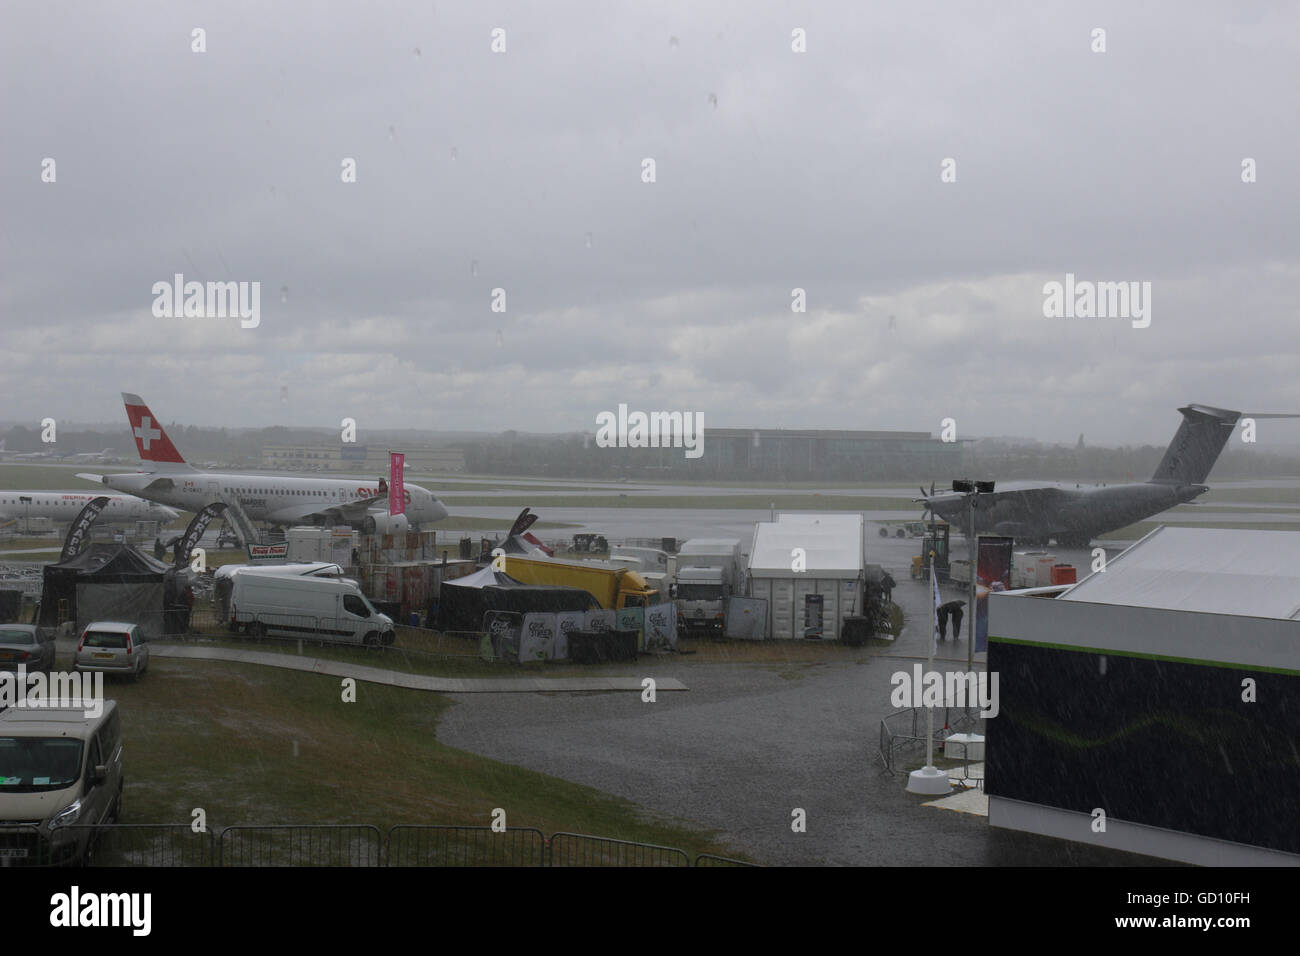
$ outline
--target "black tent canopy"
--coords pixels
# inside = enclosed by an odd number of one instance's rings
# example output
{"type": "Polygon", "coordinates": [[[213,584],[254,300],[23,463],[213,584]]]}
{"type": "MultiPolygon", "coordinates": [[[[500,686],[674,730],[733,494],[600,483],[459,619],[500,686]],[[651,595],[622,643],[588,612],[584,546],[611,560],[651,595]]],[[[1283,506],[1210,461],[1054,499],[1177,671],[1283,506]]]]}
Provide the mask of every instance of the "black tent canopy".
{"type": "Polygon", "coordinates": [[[490,611],[506,611],[522,614],[534,612],[583,611],[599,608],[599,603],[588,591],[573,587],[525,584],[502,572],[494,571],[490,566],[465,577],[443,582],[440,589],[437,628],[443,631],[477,632],[482,630],[484,614],[490,611]]]}
{"type": "Polygon", "coordinates": [[[139,623],[147,637],[162,634],[165,593],[169,587],[168,580],[174,573],[172,567],[133,547],[118,544],[92,543],[89,547],[67,561],[45,566],[38,626],[54,628],[58,625],[62,607],[65,620],[73,620],[80,629],[93,622],[106,620],[139,623]]]}

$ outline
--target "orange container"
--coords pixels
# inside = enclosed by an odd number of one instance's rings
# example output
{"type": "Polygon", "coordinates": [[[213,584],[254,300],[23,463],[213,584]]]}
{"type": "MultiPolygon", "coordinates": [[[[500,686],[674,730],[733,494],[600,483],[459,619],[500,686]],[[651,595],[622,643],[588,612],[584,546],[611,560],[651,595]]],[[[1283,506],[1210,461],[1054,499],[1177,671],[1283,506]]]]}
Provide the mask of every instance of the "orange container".
{"type": "Polygon", "coordinates": [[[1077,582],[1076,568],[1072,565],[1064,564],[1055,564],[1051,571],[1051,585],[1058,585],[1073,584],[1077,582]]]}

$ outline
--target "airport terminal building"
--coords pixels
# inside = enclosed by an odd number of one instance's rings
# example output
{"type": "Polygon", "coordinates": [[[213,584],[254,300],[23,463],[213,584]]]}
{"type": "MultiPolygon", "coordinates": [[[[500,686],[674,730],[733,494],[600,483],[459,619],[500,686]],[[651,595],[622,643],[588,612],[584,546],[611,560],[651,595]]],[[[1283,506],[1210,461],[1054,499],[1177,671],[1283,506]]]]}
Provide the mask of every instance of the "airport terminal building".
{"type": "Polygon", "coordinates": [[[289,471],[315,471],[387,474],[389,469],[389,451],[405,452],[407,470],[419,473],[465,472],[465,454],[460,448],[432,447],[392,447],[373,445],[320,443],[316,444],[277,444],[263,446],[263,466],[270,469],[289,471]]]}
{"type": "Polygon", "coordinates": [[[657,449],[664,471],[698,479],[766,478],[796,481],[852,481],[878,479],[920,480],[916,476],[937,476],[944,478],[961,473],[962,442],[944,442],[926,432],[706,427],[704,433],[704,454],[697,459],[686,459],[678,449],[657,449]]]}

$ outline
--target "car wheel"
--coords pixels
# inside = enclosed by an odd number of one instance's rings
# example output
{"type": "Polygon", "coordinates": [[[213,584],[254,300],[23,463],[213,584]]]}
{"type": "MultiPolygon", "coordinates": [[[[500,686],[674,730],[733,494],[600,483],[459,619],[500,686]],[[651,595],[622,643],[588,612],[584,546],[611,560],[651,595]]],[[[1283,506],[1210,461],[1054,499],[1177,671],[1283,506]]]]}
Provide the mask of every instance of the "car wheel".
{"type": "Polygon", "coordinates": [[[123,792],[124,780],[118,784],[119,786],[115,800],[108,817],[108,823],[116,824],[120,823],[123,799],[123,792]]]}
{"type": "Polygon", "coordinates": [[[879,536],[884,537],[888,537],[888,532],[887,528],[881,527],[879,530],[879,536]]]}
{"type": "Polygon", "coordinates": [[[895,534],[896,538],[901,538],[905,537],[906,533],[905,529],[898,529],[895,534]]]}

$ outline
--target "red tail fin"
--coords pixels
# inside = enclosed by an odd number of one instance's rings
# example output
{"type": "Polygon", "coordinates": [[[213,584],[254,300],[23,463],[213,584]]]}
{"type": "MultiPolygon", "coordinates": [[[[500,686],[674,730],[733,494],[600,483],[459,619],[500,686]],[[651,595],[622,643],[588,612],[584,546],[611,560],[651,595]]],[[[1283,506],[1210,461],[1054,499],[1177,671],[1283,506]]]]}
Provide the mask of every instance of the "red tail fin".
{"type": "Polygon", "coordinates": [[[160,464],[183,465],[185,461],[149,409],[137,395],[123,393],[122,395],[130,425],[141,460],[148,463],[160,464]]]}

